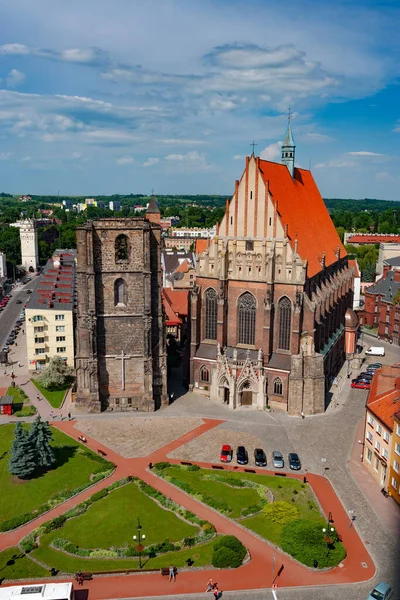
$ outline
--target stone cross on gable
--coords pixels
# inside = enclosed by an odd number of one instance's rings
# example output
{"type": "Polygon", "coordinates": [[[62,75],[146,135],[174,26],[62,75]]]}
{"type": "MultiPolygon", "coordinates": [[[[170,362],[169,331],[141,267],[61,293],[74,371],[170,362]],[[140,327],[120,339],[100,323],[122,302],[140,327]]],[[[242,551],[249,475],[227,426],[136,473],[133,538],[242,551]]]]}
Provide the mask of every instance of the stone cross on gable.
{"type": "Polygon", "coordinates": [[[121,356],[115,356],[116,360],[121,360],[121,389],[125,391],[125,361],[134,357],[125,354],[123,350],[122,351],[121,356]]]}

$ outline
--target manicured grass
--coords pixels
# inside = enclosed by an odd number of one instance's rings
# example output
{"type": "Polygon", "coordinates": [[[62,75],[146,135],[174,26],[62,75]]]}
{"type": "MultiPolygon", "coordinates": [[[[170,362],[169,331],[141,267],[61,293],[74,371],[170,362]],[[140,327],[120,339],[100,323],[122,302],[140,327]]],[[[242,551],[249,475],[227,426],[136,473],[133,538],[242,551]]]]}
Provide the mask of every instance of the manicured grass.
{"type": "Polygon", "coordinates": [[[142,532],[146,537],[143,545],[148,546],[168,540],[175,542],[187,537],[194,536],[199,532],[199,528],[184,521],[169,510],[165,510],[139,489],[135,483],[131,483],[113,491],[105,498],[93,503],[83,515],[69,519],[59,531],[58,537],[67,539],[82,548],[102,548],[119,547],[134,543],[132,536],[137,533],[136,527],[139,516],[142,527],[142,532]]]}
{"type": "Polygon", "coordinates": [[[234,518],[246,527],[278,546],[282,546],[285,527],[291,526],[293,522],[299,523],[308,522],[314,527],[313,535],[304,534],[304,539],[300,537],[300,541],[293,550],[293,556],[308,566],[313,566],[312,556],[317,559],[320,568],[333,566],[339,563],[346,555],[343,545],[339,542],[335,543],[326,558],[327,548],[322,529],[326,524],[326,517],[321,513],[312,490],[309,485],[293,478],[235,472],[216,473],[210,470],[202,469],[195,471],[190,471],[181,466],[172,465],[157,473],[168,479],[173,478],[191,486],[195,493],[206,493],[217,500],[222,499],[232,508],[232,512],[227,516],[234,518]],[[294,515],[291,520],[284,522],[277,521],[277,514],[272,518],[262,510],[248,517],[240,517],[240,510],[255,505],[260,505],[260,496],[254,489],[244,488],[238,488],[228,483],[238,479],[244,481],[251,481],[264,486],[272,492],[275,501],[284,502],[290,512],[295,507],[294,515]],[[206,478],[208,476],[223,478],[227,478],[227,483],[217,482],[206,478]]]}
{"type": "Polygon", "coordinates": [[[50,391],[41,386],[33,377],[31,381],[35,386],[38,390],[54,409],[60,408],[66,392],[68,390],[69,386],[59,390],[50,391]]]}
{"type": "Polygon", "coordinates": [[[20,551],[18,547],[12,547],[0,553],[0,579],[9,579],[9,580],[26,578],[47,577],[49,576],[49,571],[45,569],[30,559],[20,551]]]}
{"type": "Polygon", "coordinates": [[[13,414],[17,417],[25,417],[34,415],[37,412],[35,407],[31,405],[28,397],[22,395],[21,392],[22,390],[17,386],[13,387],[9,387],[7,390],[6,395],[14,397],[14,409],[20,405],[20,410],[16,410],[13,414]]]}
{"type": "MultiPolygon", "coordinates": [[[[54,567],[65,573],[74,573],[80,570],[94,572],[128,569],[139,569],[139,562],[138,558],[104,559],[98,559],[68,555],[61,551],[49,546],[51,540],[61,535],[62,529],[43,536],[40,540],[40,544],[39,548],[33,551],[32,555],[42,562],[50,567],[54,567]]],[[[194,547],[174,552],[167,553],[153,558],[143,557],[144,569],[155,569],[163,567],[167,567],[172,563],[178,567],[182,567],[186,566],[186,559],[191,558],[194,562],[193,567],[199,567],[211,564],[211,558],[215,539],[206,543],[198,545],[194,547]]]]}
{"type": "Polygon", "coordinates": [[[52,427],[53,439],[52,444],[55,448],[57,462],[54,468],[40,475],[29,480],[23,481],[16,480],[8,471],[9,451],[14,436],[14,424],[0,426],[0,478],[1,504],[0,523],[22,514],[36,510],[53,496],[67,489],[74,489],[85,484],[90,485],[90,476],[105,469],[104,465],[90,458],[90,451],[81,448],[79,444],[58,430],[52,427]]]}

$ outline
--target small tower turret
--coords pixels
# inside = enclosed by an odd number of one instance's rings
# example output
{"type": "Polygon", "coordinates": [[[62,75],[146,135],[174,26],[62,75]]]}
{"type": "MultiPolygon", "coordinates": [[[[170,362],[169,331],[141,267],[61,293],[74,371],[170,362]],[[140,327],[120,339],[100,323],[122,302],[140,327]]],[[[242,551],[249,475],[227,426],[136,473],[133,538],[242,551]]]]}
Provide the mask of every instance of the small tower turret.
{"type": "Polygon", "coordinates": [[[160,224],[160,217],[161,217],[159,208],[157,203],[154,197],[154,195],[152,195],[152,197],[147,208],[146,213],[146,219],[149,221],[153,223],[160,224]]]}
{"type": "Polygon", "coordinates": [[[286,165],[292,177],[294,177],[295,149],[295,145],[292,133],[290,124],[291,120],[291,115],[289,110],[288,123],[284,144],[283,143],[281,150],[281,163],[286,165]]]}

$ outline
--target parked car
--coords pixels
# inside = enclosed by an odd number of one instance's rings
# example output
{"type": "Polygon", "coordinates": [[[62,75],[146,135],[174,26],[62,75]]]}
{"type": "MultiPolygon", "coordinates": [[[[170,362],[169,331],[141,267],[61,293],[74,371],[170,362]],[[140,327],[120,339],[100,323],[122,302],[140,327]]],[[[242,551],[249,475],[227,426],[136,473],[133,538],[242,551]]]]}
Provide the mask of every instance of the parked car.
{"type": "Polygon", "coordinates": [[[365,352],[366,355],[377,356],[385,356],[385,351],[384,347],[376,346],[377,347],[372,346],[367,350],[365,352]]]}
{"type": "Polygon", "coordinates": [[[7,351],[9,350],[9,346],[6,342],[3,347],[3,351],[7,351]]]}
{"type": "Polygon", "coordinates": [[[26,293],[29,294],[30,294],[34,291],[31,289],[26,289],[26,293]]]}
{"type": "Polygon", "coordinates": [[[244,446],[238,446],[237,449],[236,453],[236,457],[237,463],[241,465],[245,465],[248,464],[248,454],[244,446]]]}
{"type": "Polygon", "coordinates": [[[372,379],[374,375],[374,373],[370,372],[361,372],[357,377],[357,379],[372,379]]]}
{"type": "Polygon", "coordinates": [[[393,597],[393,591],[389,584],[385,582],[380,582],[370,593],[367,600],[388,600],[393,597]]]}
{"type": "Polygon", "coordinates": [[[16,335],[14,331],[11,331],[9,335],[9,337],[10,337],[14,338],[16,335]]]}
{"type": "Polygon", "coordinates": [[[232,461],[232,449],[230,445],[223,445],[221,450],[220,457],[221,462],[225,462],[227,463],[232,461]]]}
{"type": "Polygon", "coordinates": [[[370,388],[370,382],[363,381],[353,380],[351,384],[352,389],[353,388],[360,389],[365,389],[369,390],[370,388]]]}
{"type": "Polygon", "coordinates": [[[272,454],[272,463],[274,468],[283,468],[284,466],[284,460],[282,455],[281,452],[277,451],[273,451],[272,454]]]}
{"type": "Polygon", "coordinates": [[[22,300],[18,299],[16,300],[16,304],[22,304],[22,300]]]}
{"type": "Polygon", "coordinates": [[[301,469],[301,465],[300,460],[297,453],[289,453],[288,458],[289,465],[290,469],[295,470],[299,470],[301,469]]]}
{"type": "Polygon", "coordinates": [[[259,448],[254,449],[254,453],[255,465],[258,466],[262,467],[267,466],[267,460],[266,455],[263,449],[259,448]]]}
{"type": "Polygon", "coordinates": [[[372,363],[367,366],[367,370],[372,369],[376,369],[376,370],[381,368],[382,367],[382,363],[378,363],[378,362],[376,363],[372,363]]]}

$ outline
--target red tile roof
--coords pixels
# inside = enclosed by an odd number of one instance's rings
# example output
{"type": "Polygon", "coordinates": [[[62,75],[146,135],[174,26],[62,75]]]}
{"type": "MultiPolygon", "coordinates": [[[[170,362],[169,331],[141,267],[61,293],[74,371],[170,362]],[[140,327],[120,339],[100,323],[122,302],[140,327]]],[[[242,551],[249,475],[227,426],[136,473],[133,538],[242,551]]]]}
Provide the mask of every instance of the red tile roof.
{"type": "Polygon", "coordinates": [[[400,235],[390,234],[356,234],[348,237],[346,243],[349,244],[355,243],[366,244],[391,243],[400,243],[400,235]]]}
{"type": "Polygon", "coordinates": [[[321,271],[322,252],[325,252],[325,265],[329,266],[337,261],[336,253],[340,245],[340,257],[346,256],[346,252],[342,244],[312,175],[310,171],[302,169],[295,168],[293,179],[285,165],[259,159],[259,167],[264,181],[268,187],[271,196],[274,201],[283,224],[288,227],[288,236],[293,248],[295,239],[298,239],[298,254],[309,262],[307,272],[309,278],[321,271]]]}
{"type": "Polygon", "coordinates": [[[176,272],[185,273],[187,273],[189,269],[191,266],[187,260],[185,260],[177,267],[176,272]]]}
{"type": "Polygon", "coordinates": [[[400,367],[395,367],[383,366],[376,374],[372,381],[371,387],[369,393],[367,403],[367,409],[372,413],[393,432],[394,420],[395,415],[399,412],[400,406],[400,367]]]}
{"type": "Polygon", "coordinates": [[[180,315],[184,317],[188,317],[188,304],[189,290],[171,290],[163,287],[163,294],[172,308],[174,313],[178,313],[180,315]]]}
{"type": "Polygon", "coordinates": [[[196,239],[195,250],[195,254],[198,255],[202,253],[209,247],[211,239],[209,238],[207,239],[196,239]]]}

